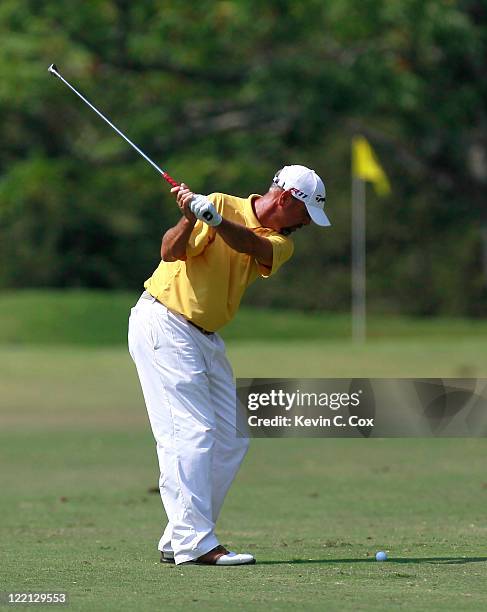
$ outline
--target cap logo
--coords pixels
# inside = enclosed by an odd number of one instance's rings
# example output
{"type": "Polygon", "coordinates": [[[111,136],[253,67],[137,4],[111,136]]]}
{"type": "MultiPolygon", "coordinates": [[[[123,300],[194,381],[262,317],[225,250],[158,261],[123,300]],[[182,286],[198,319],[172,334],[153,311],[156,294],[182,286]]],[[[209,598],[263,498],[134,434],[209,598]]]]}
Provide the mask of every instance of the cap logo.
{"type": "Polygon", "coordinates": [[[294,188],[290,188],[290,191],[295,194],[298,198],[307,198],[308,196],[308,194],[307,194],[301,190],[298,189],[293,187],[294,188]]]}
{"type": "Polygon", "coordinates": [[[324,196],[317,194],[316,197],[316,202],[320,203],[324,203],[326,200],[325,196],[324,196]]]}

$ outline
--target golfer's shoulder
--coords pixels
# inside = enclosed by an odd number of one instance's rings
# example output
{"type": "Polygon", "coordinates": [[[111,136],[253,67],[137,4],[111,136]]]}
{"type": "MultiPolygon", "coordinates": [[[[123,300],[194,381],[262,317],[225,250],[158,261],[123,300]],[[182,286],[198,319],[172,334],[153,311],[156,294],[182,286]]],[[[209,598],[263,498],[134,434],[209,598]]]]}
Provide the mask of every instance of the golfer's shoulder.
{"type": "Polygon", "coordinates": [[[223,215],[227,219],[239,223],[248,224],[246,220],[249,216],[249,211],[251,211],[251,205],[248,198],[243,198],[228,194],[219,192],[215,192],[207,196],[214,205],[218,212],[223,215]]]}
{"type": "Polygon", "coordinates": [[[241,198],[236,196],[220,192],[214,192],[207,196],[210,201],[217,207],[225,207],[237,209],[244,207],[246,200],[245,198],[241,198]]]}

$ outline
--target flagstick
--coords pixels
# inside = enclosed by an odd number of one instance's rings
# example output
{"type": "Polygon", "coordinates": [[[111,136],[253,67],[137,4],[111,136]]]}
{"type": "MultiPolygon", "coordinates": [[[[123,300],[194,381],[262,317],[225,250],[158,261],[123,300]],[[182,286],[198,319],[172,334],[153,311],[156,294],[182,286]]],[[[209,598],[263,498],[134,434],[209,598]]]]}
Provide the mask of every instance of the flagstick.
{"type": "Polygon", "coordinates": [[[352,337],[354,342],[363,343],[366,338],[366,246],[365,242],[366,234],[366,185],[365,181],[353,175],[352,180],[352,226],[351,230],[352,242],[352,337]]]}

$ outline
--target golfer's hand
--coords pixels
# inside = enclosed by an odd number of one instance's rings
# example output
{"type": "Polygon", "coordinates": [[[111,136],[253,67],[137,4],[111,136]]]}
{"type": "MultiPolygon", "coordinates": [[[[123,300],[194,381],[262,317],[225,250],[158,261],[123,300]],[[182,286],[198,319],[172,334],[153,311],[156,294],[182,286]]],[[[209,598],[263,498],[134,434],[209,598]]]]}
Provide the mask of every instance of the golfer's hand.
{"type": "Polygon", "coordinates": [[[196,218],[211,226],[218,226],[222,221],[222,217],[218,212],[212,202],[205,196],[200,194],[196,194],[191,202],[190,207],[196,218]]]}
{"type": "Polygon", "coordinates": [[[178,206],[182,213],[186,218],[194,223],[196,222],[196,217],[191,210],[190,205],[194,197],[194,193],[183,183],[180,184],[182,185],[171,188],[171,192],[176,195],[176,199],[178,206]]]}

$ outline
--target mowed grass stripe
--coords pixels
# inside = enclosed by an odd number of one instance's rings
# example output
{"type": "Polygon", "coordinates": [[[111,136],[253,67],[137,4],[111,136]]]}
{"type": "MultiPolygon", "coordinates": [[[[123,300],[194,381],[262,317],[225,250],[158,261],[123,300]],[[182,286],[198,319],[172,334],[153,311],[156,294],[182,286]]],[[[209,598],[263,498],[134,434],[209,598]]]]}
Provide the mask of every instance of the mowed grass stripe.
{"type": "MultiPolygon", "coordinates": [[[[0,343],[17,344],[45,344],[49,345],[68,344],[92,346],[111,345],[122,345],[126,343],[128,318],[130,310],[137,300],[140,292],[121,292],[78,290],[15,290],[0,293],[0,343]]],[[[350,313],[308,312],[271,309],[259,309],[244,305],[234,320],[222,330],[223,337],[228,341],[245,340],[303,341],[314,340],[327,341],[351,338],[350,313]]],[[[370,314],[368,321],[368,336],[370,340],[394,338],[411,339],[459,340],[463,338],[487,338],[487,321],[445,318],[418,318],[370,314]]]]}
{"type": "MultiPolygon", "coordinates": [[[[14,428],[55,429],[87,426],[100,429],[146,427],[147,419],[136,371],[126,347],[14,346],[0,345],[0,425],[2,430],[14,428]]],[[[228,342],[228,352],[236,376],[252,378],[265,377],[285,378],[396,377],[487,377],[487,346],[483,339],[467,338],[460,341],[381,340],[358,347],[347,341],[321,342],[228,342]]]]}

